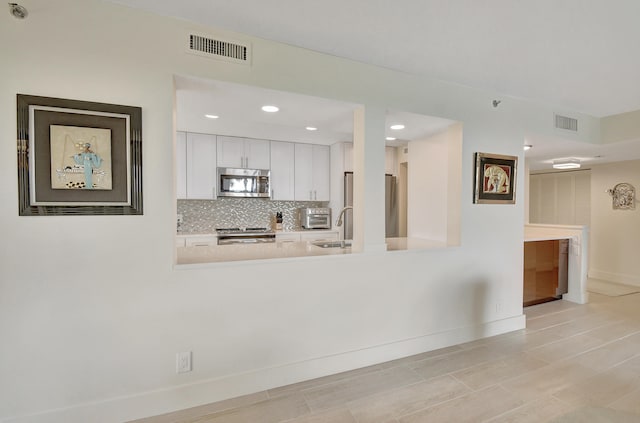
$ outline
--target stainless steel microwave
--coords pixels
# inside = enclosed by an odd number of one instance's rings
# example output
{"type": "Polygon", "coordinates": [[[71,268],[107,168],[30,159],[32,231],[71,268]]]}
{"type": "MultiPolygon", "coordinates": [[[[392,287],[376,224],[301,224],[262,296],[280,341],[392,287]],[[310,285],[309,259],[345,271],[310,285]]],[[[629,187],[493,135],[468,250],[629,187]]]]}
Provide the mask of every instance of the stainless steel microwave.
{"type": "Polygon", "coordinates": [[[255,197],[270,198],[270,170],[235,168],[217,168],[218,182],[217,197],[255,197]]]}

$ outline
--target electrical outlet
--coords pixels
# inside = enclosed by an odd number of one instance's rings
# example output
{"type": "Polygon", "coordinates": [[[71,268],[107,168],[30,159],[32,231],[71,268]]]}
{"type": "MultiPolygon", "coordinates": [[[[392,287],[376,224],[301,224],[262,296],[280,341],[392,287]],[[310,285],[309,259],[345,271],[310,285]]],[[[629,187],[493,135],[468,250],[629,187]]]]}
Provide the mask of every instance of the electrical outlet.
{"type": "Polygon", "coordinates": [[[176,354],[176,373],[184,373],[192,371],[192,351],[182,352],[176,354]]]}

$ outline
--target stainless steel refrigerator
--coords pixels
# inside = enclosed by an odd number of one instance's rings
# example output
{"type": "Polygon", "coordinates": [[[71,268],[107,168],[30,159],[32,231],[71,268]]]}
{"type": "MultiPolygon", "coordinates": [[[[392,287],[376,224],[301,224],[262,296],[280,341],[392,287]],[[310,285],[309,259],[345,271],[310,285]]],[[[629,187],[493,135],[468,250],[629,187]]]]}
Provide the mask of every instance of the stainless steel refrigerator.
{"type": "MultiPolygon", "coordinates": [[[[385,237],[398,237],[399,229],[398,219],[397,188],[397,179],[395,176],[386,174],[385,177],[385,237]]],[[[353,205],[353,172],[345,172],[344,179],[344,207],[353,205]]],[[[344,213],[344,239],[353,239],[353,211],[350,209],[344,213]]]]}

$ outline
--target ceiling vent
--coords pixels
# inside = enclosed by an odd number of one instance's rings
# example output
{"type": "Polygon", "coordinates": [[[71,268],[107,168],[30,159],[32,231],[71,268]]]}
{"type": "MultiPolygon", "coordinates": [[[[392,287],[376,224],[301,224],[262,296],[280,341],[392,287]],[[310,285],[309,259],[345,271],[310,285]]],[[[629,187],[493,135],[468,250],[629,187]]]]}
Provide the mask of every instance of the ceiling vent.
{"type": "Polygon", "coordinates": [[[241,43],[236,41],[224,40],[218,37],[214,38],[196,34],[189,34],[188,52],[197,55],[233,63],[251,64],[251,47],[250,43],[241,43]]]}
{"type": "Polygon", "coordinates": [[[555,114],[555,128],[573,131],[578,132],[578,121],[577,119],[564,116],[555,114]]]}

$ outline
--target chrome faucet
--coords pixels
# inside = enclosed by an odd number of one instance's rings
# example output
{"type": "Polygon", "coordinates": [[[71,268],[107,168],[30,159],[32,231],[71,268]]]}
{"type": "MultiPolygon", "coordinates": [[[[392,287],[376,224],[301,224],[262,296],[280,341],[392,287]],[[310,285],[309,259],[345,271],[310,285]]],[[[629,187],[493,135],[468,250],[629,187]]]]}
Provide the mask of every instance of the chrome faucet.
{"type": "Polygon", "coordinates": [[[351,206],[345,206],[340,212],[336,221],[335,225],[339,227],[340,226],[342,225],[343,221],[343,216],[346,211],[354,208],[351,206]]]}

